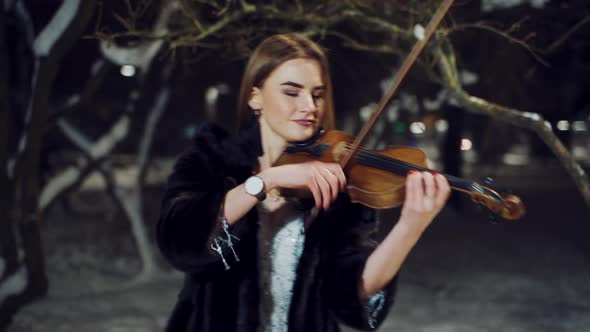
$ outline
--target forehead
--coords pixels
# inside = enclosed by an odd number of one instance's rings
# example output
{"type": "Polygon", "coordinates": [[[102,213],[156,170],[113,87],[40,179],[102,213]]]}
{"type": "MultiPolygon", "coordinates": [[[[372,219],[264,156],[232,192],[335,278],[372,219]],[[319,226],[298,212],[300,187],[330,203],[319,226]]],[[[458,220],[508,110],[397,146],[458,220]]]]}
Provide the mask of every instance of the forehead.
{"type": "Polygon", "coordinates": [[[324,85],[321,68],[319,63],[317,60],[304,58],[299,58],[286,61],[277,67],[271,74],[266,81],[267,82],[273,84],[280,84],[289,81],[300,84],[307,88],[311,88],[324,85]]]}

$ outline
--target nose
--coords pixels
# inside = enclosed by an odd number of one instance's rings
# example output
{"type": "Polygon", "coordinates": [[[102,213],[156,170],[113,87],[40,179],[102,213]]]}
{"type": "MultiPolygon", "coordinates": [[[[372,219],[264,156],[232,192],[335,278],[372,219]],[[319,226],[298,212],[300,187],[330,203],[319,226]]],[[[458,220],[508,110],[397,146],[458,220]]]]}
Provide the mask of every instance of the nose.
{"type": "Polygon", "coordinates": [[[302,94],[300,101],[299,109],[306,112],[316,112],[317,110],[317,105],[315,100],[312,94],[310,93],[304,93],[306,94],[302,94]]]}

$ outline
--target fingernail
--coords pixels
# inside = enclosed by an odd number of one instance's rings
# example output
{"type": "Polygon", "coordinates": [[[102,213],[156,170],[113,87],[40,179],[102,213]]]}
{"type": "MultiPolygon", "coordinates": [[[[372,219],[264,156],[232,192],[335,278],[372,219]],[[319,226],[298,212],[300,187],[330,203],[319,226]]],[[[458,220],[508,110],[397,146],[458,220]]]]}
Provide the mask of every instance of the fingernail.
{"type": "Polygon", "coordinates": [[[434,172],[432,173],[434,177],[435,176],[436,176],[440,174],[439,172],[434,172]]]}

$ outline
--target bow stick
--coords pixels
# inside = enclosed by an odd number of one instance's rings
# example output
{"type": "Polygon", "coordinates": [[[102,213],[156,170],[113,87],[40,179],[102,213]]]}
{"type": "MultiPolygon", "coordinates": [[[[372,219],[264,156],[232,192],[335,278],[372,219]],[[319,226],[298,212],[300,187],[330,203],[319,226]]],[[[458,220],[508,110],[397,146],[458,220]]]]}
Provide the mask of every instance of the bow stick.
{"type": "Polygon", "coordinates": [[[421,52],[446,13],[452,4],[454,0],[444,0],[433,16],[427,27],[423,38],[418,38],[418,40],[408,55],[404,60],[391,85],[387,92],[381,100],[376,111],[372,115],[355,139],[350,148],[350,152],[343,157],[340,162],[341,167],[346,170],[349,166],[349,164],[352,159],[357,153],[357,151],[379,116],[382,112],[389,101],[398,88],[401,82],[409,70],[413,65],[418,56],[421,52]]]}

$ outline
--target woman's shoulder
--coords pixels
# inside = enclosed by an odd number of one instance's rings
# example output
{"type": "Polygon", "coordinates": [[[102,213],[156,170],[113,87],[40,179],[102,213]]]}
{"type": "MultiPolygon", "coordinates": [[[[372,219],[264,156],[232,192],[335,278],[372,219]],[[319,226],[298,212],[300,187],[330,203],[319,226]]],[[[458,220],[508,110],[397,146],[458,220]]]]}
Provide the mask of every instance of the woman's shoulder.
{"type": "Polygon", "coordinates": [[[258,128],[251,129],[247,128],[238,131],[234,133],[219,125],[214,123],[205,123],[201,127],[193,139],[191,144],[181,155],[178,162],[182,161],[189,164],[200,163],[210,167],[246,167],[251,168],[257,162],[257,158],[261,149],[260,146],[258,128]]]}
{"type": "Polygon", "coordinates": [[[225,128],[217,124],[213,123],[207,122],[200,127],[197,132],[192,141],[193,145],[200,148],[209,148],[213,149],[220,145],[231,136],[230,132],[225,128]]]}

